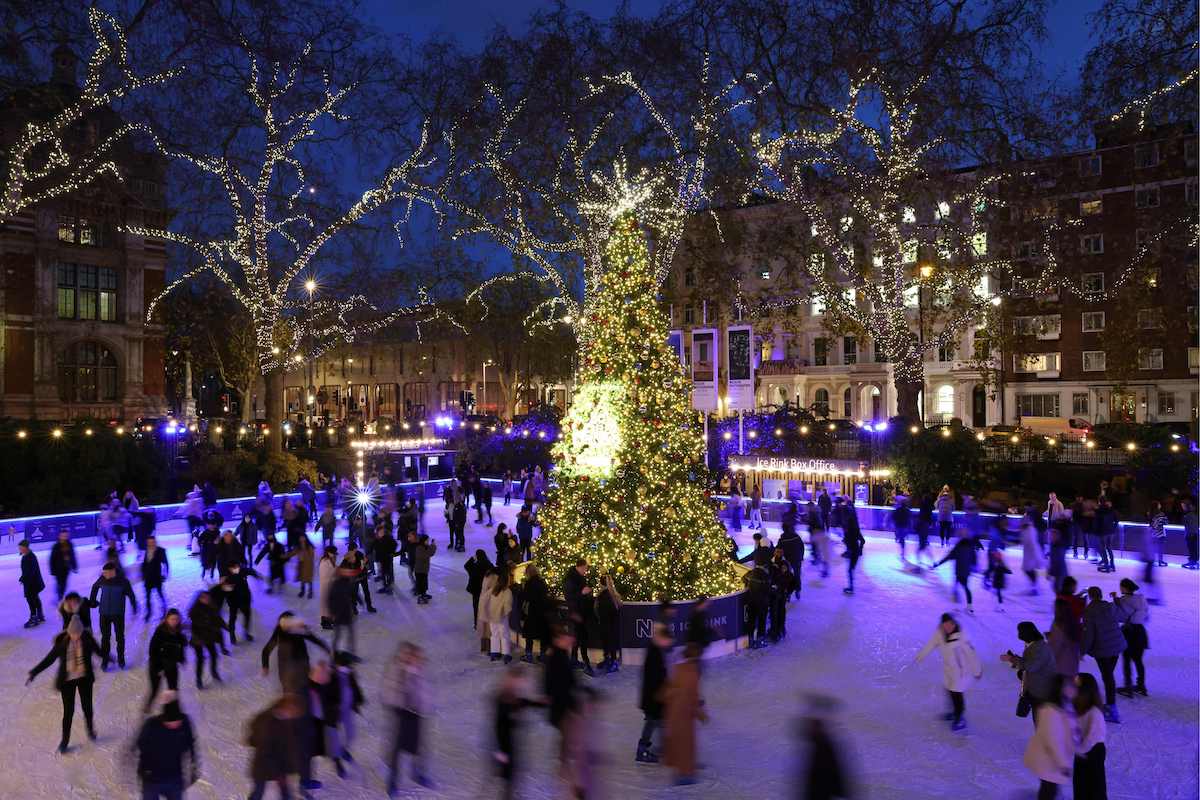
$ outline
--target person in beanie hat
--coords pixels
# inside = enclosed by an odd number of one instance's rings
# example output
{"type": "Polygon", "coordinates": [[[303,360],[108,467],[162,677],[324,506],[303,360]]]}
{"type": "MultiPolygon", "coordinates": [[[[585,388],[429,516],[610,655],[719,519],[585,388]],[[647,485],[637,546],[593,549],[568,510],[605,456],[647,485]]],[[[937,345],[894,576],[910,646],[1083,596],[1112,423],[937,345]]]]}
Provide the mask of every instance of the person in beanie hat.
{"type": "Polygon", "coordinates": [[[69,623],[66,629],[56,637],[49,653],[29,671],[26,685],[31,684],[35,677],[57,660],[59,664],[55,687],[61,694],[63,706],[62,731],[58,752],[64,753],[68,751],[75,704],[75,697],[78,693],[84,715],[89,739],[96,740],[92,700],[94,673],[92,660],[100,651],[91,633],[83,625],[79,618],[75,617],[69,623]]]}
{"type": "Polygon", "coordinates": [[[185,788],[196,783],[199,775],[199,764],[193,728],[187,715],[182,712],[175,691],[163,692],[163,706],[160,714],[147,719],[143,725],[134,746],[138,752],[138,773],[141,781],[144,800],[174,800],[182,798],[185,788]]]}

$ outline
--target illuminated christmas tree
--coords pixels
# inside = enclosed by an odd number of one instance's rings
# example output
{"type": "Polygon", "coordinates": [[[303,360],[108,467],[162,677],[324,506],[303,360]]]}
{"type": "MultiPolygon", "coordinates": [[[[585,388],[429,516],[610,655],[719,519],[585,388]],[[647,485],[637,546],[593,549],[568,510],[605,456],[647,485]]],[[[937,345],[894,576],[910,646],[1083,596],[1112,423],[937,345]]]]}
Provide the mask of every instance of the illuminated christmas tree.
{"type": "Polygon", "coordinates": [[[557,481],[539,514],[543,532],[534,549],[534,558],[554,585],[581,556],[592,566],[594,577],[609,571],[628,600],[683,599],[728,593],[741,586],[726,551],[725,532],[699,482],[704,444],[678,357],[667,344],[668,320],[656,301],[656,287],[645,240],[631,212],[616,218],[606,245],[599,286],[593,287],[581,327],[580,386],[564,421],[561,440],[556,447],[557,481]]]}

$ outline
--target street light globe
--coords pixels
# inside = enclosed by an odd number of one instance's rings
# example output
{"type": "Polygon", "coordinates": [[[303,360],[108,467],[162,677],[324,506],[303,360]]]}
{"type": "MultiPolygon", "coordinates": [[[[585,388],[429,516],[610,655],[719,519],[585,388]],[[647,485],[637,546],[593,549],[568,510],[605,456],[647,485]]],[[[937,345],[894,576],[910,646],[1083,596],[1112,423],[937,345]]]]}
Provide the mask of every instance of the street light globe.
{"type": "Polygon", "coordinates": [[[272,354],[277,355],[281,352],[278,346],[272,346],[271,350],[272,354]]]}
{"type": "Polygon", "coordinates": [[[943,438],[947,438],[951,436],[951,430],[948,428],[942,428],[941,434],[943,438]]]}
{"type": "Polygon", "coordinates": [[[1125,446],[1128,451],[1133,451],[1137,449],[1137,446],[1135,442],[1128,442],[1125,446]]]}
{"type": "Polygon", "coordinates": [[[781,428],[776,428],[774,432],[775,436],[782,436],[783,432],[781,428]]]}
{"type": "Polygon", "coordinates": [[[1093,449],[1095,446],[1095,441],[1093,440],[1086,440],[1085,442],[1085,446],[1089,449],[1093,449]]]}
{"type": "Polygon", "coordinates": [[[981,442],[985,441],[986,437],[983,433],[977,433],[975,438],[979,441],[981,442]]]}
{"type": "Polygon", "coordinates": [[[809,427],[806,425],[801,425],[799,429],[799,431],[802,435],[806,435],[809,431],[809,427]]]}
{"type": "Polygon", "coordinates": [[[722,437],[725,441],[731,440],[732,436],[732,432],[727,431],[723,432],[722,437]]]}
{"type": "Polygon", "coordinates": [[[52,437],[57,439],[62,437],[63,433],[62,429],[58,428],[52,429],[52,437]]]}
{"type": "Polygon", "coordinates": [[[752,430],[747,433],[748,438],[753,439],[757,437],[757,432],[753,430],[752,430]]]}
{"type": "Polygon", "coordinates": [[[1014,434],[1010,438],[1010,442],[1013,444],[1018,444],[1020,440],[1019,436],[1018,436],[1014,434]]]}
{"type": "Polygon", "coordinates": [[[311,294],[316,291],[317,285],[314,279],[307,279],[304,285],[307,292],[311,294]]]}
{"type": "Polygon", "coordinates": [[[18,431],[17,435],[19,439],[23,439],[27,438],[27,433],[25,430],[22,430],[18,431]]]}
{"type": "Polygon", "coordinates": [[[910,434],[915,434],[919,433],[920,429],[917,425],[913,425],[909,427],[910,434]]]}

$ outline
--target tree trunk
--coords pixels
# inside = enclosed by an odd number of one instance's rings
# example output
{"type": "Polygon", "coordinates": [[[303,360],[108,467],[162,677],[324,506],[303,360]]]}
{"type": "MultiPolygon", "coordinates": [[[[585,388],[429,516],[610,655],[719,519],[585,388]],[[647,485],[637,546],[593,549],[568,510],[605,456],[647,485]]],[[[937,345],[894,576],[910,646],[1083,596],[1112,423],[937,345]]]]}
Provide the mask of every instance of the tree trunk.
{"type": "Polygon", "coordinates": [[[911,423],[921,422],[920,403],[920,394],[924,387],[924,369],[920,351],[909,353],[893,365],[893,384],[897,399],[897,416],[905,419],[911,423]]]}
{"type": "Polygon", "coordinates": [[[251,402],[252,395],[250,389],[235,389],[238,398],[240,422],[244,424],[249,424],[252,420],[252,412],[253,410],[251,402]]]}
{"type": "Polygon", "coordinates": [[[266,438],[266,447],[268,451],[283,452],[283,432],[280,426],[284,420],[284,372],[278,368],[268,373],[264,376],[265,390],[265,420],[270,433],[266,438]]]}

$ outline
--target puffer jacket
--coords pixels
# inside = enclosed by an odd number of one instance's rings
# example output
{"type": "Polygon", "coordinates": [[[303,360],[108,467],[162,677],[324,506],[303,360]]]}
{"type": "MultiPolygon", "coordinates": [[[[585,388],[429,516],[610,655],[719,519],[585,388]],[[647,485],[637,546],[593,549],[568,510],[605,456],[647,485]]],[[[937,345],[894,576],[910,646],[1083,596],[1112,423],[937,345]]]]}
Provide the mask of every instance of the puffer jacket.
{"type": "Polygon", "coordinates": [[[982,673],[982,667],[975,649],[961,630],[946,636],[939,625],[927,643],[917,656],[918,662],[935,649],[939,650],[943,664],[943,680],[946,690],[954,692],[964,692],[982,673]]]}
{"type": "Polygon", "coordinates": [[[1067,713],[1059,707],[1047,702],[1035,710],[1036,727],[1024,754],[1023,763],[1038,779],[1061,785],[1069,782],[1074,758],[1073,727],[1067,713]]]}
{"type": "Polygon", "coordinates": [[[480,616],[490,624],[498,624],[506,621],[512,609],[513,603],[513,592],[507,587],[498,594],[495,594],[493,589],[489,588],[486,595],[481,595],[480,616]]]}
{"type": "Polygon", "coordinates": [[[1111,603],[1103,601],[1093,601],[1086,609],[1083,616],[1084,626],[1082,648],[1082,652],[1095,658],[1114,657],[1125,651],[1126,641],[1120,629],[1116,610],[1111,603]]]}

